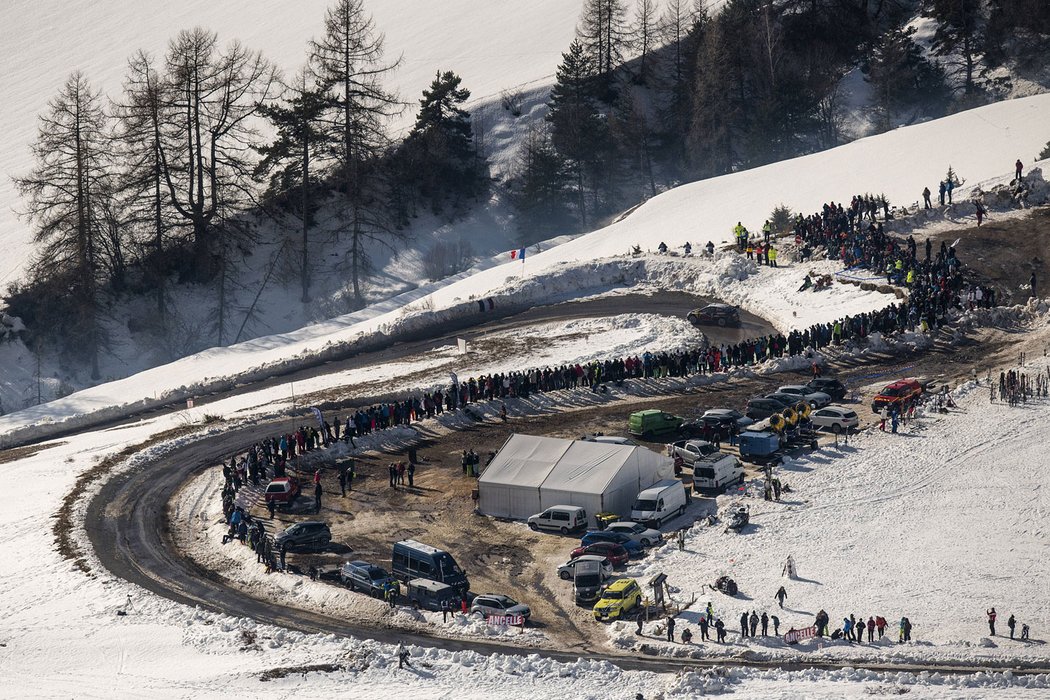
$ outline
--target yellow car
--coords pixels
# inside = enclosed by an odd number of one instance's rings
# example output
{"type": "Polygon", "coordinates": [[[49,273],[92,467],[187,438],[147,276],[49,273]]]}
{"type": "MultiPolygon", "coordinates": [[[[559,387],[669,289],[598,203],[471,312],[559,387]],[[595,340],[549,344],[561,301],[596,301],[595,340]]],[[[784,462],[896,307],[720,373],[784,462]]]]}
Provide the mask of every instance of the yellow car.
{"type": "Polygon", "coordinates": [[[600,599],[593,608],[593,613],[596,620],[601,621],[609,621],[621,618],[640,604],[642,596],[641,590],[634,579],[626,578],[621,578],[609,585],[603,592],[600,599]]]}

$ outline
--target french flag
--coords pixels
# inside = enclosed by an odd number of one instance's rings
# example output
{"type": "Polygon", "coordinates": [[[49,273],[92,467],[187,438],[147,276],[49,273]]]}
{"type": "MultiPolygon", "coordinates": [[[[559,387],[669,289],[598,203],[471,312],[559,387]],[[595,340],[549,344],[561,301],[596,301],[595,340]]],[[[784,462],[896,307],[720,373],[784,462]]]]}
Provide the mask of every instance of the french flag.
{"type": "Polygon", "coordinates": [[[526,255],[526,250],[524,247],[517,250],[510,251],[510,256],[512,260],[519,259],[524,262],[526,255]]]}

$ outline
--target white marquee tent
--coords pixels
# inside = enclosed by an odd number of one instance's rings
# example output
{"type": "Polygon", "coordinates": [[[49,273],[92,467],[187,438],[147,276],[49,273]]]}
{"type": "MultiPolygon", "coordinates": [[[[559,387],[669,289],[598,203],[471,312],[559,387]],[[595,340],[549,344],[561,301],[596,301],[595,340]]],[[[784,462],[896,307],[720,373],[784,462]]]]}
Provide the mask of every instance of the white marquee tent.
{"type": "Polygon", "coordinates": [[[554,505],[581,505],[592,520],[595,513],[606,511],[617,513],[626,517],[637,494],[654,483],[673,476],[673,464],[671,459],[641,446],[570,440],[519,434],[514,434],[507,441],[479,479],[479,511],[487,515],[517,519],[524,519],[554,505]]]}

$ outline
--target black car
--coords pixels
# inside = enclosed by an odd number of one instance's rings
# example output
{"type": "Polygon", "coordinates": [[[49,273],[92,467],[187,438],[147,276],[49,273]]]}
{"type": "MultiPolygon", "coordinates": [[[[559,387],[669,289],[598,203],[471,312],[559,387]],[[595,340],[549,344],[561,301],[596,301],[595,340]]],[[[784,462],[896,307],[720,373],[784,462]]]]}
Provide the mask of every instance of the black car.
{"type": "Polygon", "coordinates": [[[384,569],[376,565],[360,560],[356,560],[344,563],[340,570],[340,581],[354,591],[360,590],[376,598],[381,598],[387,585],[393,581],[392,576],[384,569]]]}
{"type": "Polygon", "coordinates": [[[294,524],[275,536],[274,540],[275,548],[279,550],[283,548],[292,549],[301,548],[308,549],[323,549],[330,543],[332,538],[330,528],[326,523],[317,521],[309,521],[294,524]]]}
{"type": "Polygon", "coordinates": [[[740,326],[739,312],[737,308],[728,304],[714,303],[692,311],[687,316],[688,321],[696,326],[705,325],[717,325],[721,327],[730,326],[740,326]]]}
{"type": "Polygon", "coordinates": [[[754,420],[761,420],[767,418],[776,413],[780,413],[784,410],[785,406],[775,400],[767,398],[758,398],[749,400],[746,408],[745,415],[754,420]]]}
{"type": "Polygon", "coordinates": [[[815,378],[806,385],[810,390],[819,391],[830,395],[834,401],[839,401],[843,400],[848,392],[847,388],[837,379],[831,378],[815,378]]]}
{"type": "Polygon", "coordinates": [[[782,404],[782,408],[793,407],[803,398],[797,395],[780,392],[775,392],[764,396],[764,398],[772,400],[782,404]]]}

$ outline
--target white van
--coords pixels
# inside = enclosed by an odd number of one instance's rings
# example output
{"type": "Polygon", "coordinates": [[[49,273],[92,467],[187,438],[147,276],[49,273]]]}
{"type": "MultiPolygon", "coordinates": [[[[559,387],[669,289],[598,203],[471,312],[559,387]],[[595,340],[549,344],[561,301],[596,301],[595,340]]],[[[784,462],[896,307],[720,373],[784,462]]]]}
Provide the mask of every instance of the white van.
{"type": "Polygon", "coordinates": [[[535,531],[541,529],[556,530],[563,534],[567,534],[572,531],[586,529],[588,522],[587,514],[583,507],[564,505],[550,507],[542,513],[530,516],[527,520],[528,527],[535,531]]]}
{"type": "Polygon", "coordinates": [[[687,500],[683,484],[678,479],[669,479],[657,482],[647,489],[639,493],[631,511],[631,520],[642,523],[649,527],[658,528],[665,521],[685,512],[687,500]]]}
{"type": "Polygon", "coordinates": [[[739,459],[733,455],[717,453],[696,460],[693,465],[693,486],[695,491],[709,493],[721,493],[730,485],[744,482],[744,469],[739,459]]]}

